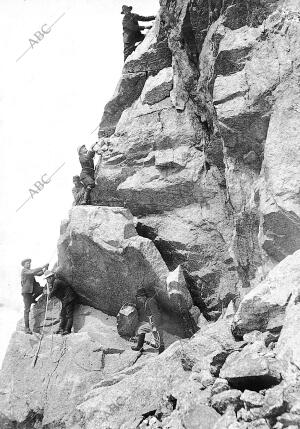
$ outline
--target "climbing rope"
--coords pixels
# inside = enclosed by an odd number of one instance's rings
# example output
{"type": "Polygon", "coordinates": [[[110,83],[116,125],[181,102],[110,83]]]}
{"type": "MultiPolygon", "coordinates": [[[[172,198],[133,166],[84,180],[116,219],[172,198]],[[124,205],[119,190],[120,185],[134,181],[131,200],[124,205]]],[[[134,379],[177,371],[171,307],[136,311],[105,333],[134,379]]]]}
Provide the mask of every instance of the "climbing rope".
{"type": "MultiPolygon", "coordinates": [[[[49,297],[49,287],[47,282],[46,285],[47,290],[46,297],[46,305],[42,330],[42,331],[38,346],[32,362],[32,367],[35,367],[39,354],[41,346],[42,341],[44,336],[44,331],[48,313],[49,297]]],[[[52,320],[51,327],[51,352],[52,354],[53,340],[53,322],[52,320]]],[[[52,260],[56,253],[56,248],[55,248],[50,257],[49,262],[52,260]]],[[[52,306],[52,312],[54,308],[54,302],[52,306]]]]}
{"type": "Polygon", "coordinates": [[[35,352],[34,358],[32,362],[32,367],[34,368],[35,365],[38,358],[39,353],[43,337],[44,337],[44,330],[47,316],[49,300],[49,288],[47,283],[47,290],[46,307],[45,312],[44,319],[41,336],[39,342],[36,353],[35,352]]]}

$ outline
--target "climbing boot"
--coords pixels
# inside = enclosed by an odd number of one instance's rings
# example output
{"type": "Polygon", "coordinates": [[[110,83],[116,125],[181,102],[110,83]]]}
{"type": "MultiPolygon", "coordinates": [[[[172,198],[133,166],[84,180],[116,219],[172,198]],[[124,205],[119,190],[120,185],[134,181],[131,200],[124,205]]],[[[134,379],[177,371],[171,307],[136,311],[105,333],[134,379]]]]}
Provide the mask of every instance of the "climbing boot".
{"type": "Polygon", "coordinates": [[[30,330],[29,323],[29,312],[24,312],[24,328],[25,328],[24,330],[26,334],[32,334],[32,331],[30,330]]]}
{"type": "Polygon", "coordinates": [[[73,321],[72,319],[68,319],[64,330],[62,334],[62,335],[66,335],[70,334],[72,329],[73,321]]]}
{"type": "Polygon", "coordinates": [[[88,186],[85,190],[84,192],[83,199],[81,204],[84,205],[89,205],[90,203],[90,198],[91,188],[88,186]]]}
{"type": "Polygon", "coordinates": [[[145,338],[145,334],[143,333],[144,334],[139,334],[138,337],[138,341],[136,346],[132,346],[131,349],[135,351],[139,351],[141,352],[143,351],[143,347],[145,338]]]}
{"type": "Polygon", "coordinates": [[[59,334],[63,334],[63,329],[59,328],[55,331],[54,330],[54,334],[59,335],[59,334]]]}

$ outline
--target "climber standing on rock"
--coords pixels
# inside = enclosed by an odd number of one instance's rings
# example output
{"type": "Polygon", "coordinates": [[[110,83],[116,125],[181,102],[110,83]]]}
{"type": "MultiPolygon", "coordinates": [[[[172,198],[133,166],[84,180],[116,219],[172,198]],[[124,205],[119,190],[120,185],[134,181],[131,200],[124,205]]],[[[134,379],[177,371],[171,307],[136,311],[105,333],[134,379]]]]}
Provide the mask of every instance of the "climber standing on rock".
{"type": "Polygon", "coordinates": [[[158,348],[160,354],[165,350],[163,339],[163,331],[160,329],[161,317],[157,302],[155,298],[155,291],[151,289],[139,288],[136,294],[136,306],[138,313],[139,324],[137,330],[137,334],[138,342],[136,346],[132,347],[132,350],[142,352],[146,333],[157,332],[160,339],[159,350],[158,348]]]}
{"type": "Polygon", "coordinates": [[[35,276],[40,276],[44,274],[44,270],[48,268],[49,264],[46,264],[40,267],[31,270],[31,258],[22,260],[21,264],[23,268],[21,272],[21,281],[22,293],[24,305],[24,317],[25,333],[32,334],[29,325],[29,317],[31,305],[36,303],[36,299],[43,293],[43,289],[40,285],[35,279],[35,276]]]}
{"type": "Polygon", "coordinates": [[[86,146],[82,145],[78,147],[78,151],[79,159],[82,169],[80,176],[80,180],[84,187],[84,193],[81,204],[84,205],[90,204],[90,195],[91,191],[95,186],[95,173],[94,158],[96,153],[94,148],[98,143],[97,141],[91,148],[90,150],[87,150],[86,146]]]}
{"type": "Polygon", "coordinates": [[[132,6],[123,5],[122,8],[121,14],[125,14],[122,22],[123,28],[124,55],[124,62],[130,54],[134,51],[136,47],[135,44],[142,41],[145,37],[145,35],[141,33],[141,30],[148,29],[152,26],[143,27],[145,26],[139,26],[138,21],[151,21],[155,19],[155,16],[150,16],[146,17],[142,16],[132,13],[132,6]]]}
{"type": "Polygon", "coordinates": [[[57,278],[57,276],[54,272],[50,271],[45,271],[45,278],[47,281],[49,288],[49,299],[56,297],[61,301],[62,305],[60,316],[60,324],[58,330],[54,333],[65,335],[70,334],[72,329],[73,323],[73,314],[76,301],[77,295],[69,284],[66,282],[57,278]]]}

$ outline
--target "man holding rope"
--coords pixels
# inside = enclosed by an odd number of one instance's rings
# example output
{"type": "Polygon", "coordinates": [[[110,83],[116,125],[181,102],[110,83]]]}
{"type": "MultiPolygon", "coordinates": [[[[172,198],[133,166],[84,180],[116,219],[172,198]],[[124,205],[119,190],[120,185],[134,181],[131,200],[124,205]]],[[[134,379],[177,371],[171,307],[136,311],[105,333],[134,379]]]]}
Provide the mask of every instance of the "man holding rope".
{"type": "Polygon", "coordinates": [[[49,294],[49,300],[53,297],[57,297],[61,301],[62,305],[60,316],[60,324],[58,330],[54,333],[59,334],[66,335],[70,334],[72,329],[73,323],[73,314],[76,301],[77,295],[72,288],[68,283],[62,280],[58,279],[55,273],[51,271],[46,271],[44,276],[47,281],[50,293],[49,294]]]}
{"type": "Polygon", "coordinates": [[[25,334],[33,334],[29,326],[29,317],[31,305],[36,303],[36,299],[43,293],[43,289],[40,285],[35,279],[35,276],[40,276],[44,274],[44,270],[48,269],[49,263],[35,269],[31,269],[31,258],[22,260],[21,264],[23,268],[21,272],[21,281],[22,293],[24,304],[24,316],[25,334]]]}

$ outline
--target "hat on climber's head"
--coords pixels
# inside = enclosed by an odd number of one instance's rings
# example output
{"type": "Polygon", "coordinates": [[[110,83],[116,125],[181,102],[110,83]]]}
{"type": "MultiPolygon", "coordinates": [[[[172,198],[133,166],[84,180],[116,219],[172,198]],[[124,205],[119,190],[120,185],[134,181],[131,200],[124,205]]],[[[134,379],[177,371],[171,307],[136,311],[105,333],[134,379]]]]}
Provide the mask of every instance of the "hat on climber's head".
{"type": "Polygon", "coordinates": [[[80,182],[80,176],[76,175],[74,176],[73,177],[73,182],[75,180],[79,180],[80,182]]]}
{"type": "Polygon", "coordinates": [[[24,268],[25,263],[29,261],[31,264],[31,260],[32,259],[29,258],[25,259],[21,261],[21,264],[24,268]]]}
{"type": "Polygon", "coordinates": [[[78,154],[80,154],[82,148],[86,147],[84,144],[79,146],[78,145],[77,150],[78,154]]]}
{"type": "Polygon", "coordinates": [[[44,273],[44,278],[46,279],[50,277],[55,275],[55,273],[49,270],[46,270],[44,273]]]}
{"type": "Polygon", "coordinates": [[[121,14],[125,14],[127,12],[132,10],[132,6],[123,5],[122,8],[121,14]]]}

